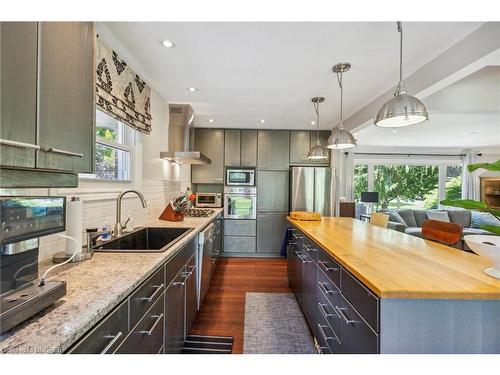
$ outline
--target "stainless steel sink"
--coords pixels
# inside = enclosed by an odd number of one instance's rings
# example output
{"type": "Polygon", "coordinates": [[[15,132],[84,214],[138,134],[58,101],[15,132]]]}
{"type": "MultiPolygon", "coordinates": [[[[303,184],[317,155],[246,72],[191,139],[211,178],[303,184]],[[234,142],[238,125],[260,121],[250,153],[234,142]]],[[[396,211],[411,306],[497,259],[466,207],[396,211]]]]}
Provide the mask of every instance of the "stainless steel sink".
{"type": "Polygon", "coordinates": [[[166,250],[193,230],[193,228],[172,228],[150,227],[139,229],[124,235],[120,237],[97,245],[95,251],[100,252],[162,252],[166,250]]]}

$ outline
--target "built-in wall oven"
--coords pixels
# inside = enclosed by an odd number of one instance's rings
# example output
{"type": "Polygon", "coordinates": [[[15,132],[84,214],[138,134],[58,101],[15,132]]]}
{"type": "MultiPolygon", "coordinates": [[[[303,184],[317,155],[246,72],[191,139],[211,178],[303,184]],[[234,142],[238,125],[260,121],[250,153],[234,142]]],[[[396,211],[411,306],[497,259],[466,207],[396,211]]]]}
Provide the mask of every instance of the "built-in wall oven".
{"type": "Polygon", "coordinates": [[[226,186],[255,186],[255,169],[240,169],[226,168],[226,186]]]}
{"type": "Polygon", "coordinates": [[[256,219],[257,205],[257,194],[256,187],[236,187],[226,186],[224,192],[224,219],[256,219]]]}

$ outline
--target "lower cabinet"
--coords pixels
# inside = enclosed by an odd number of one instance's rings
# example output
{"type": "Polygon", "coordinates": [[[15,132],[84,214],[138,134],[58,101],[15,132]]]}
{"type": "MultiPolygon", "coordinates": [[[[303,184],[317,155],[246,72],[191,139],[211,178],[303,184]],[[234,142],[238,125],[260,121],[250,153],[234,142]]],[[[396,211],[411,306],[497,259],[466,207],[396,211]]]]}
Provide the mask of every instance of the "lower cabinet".
{"type": "Polygon", "coordinates": [[[196,316],[198,307],[196,247],[198,237],[195,237],[137,288],[121,303],[67,351],[68,353],[83,354],[106,354],[119,353],[136,354],[180,353],[184,344],[185,338],[196,316]]]}
{"type": "Polygon", "coordinates": [[[287,221],[286,219],[287,213],[283,212],[259,212],[257,215],[257,253],[260,253],[274,255],[279,255],[280,253],[284,232],[287,227],[287,221]]]}
{"type": "Polygon", "coordinates": [[[317,343],[318,353],[368,354],[379,353],[379,299],[365,286],[329,255],[300,232],[293,227],[288,230],[289,236],[287,250],[288,279],[317,343]]]}
{"type": "Polygon", "coordinates": [[[165,309],[167,318],[165,326],[165,353],[170,354],[177,354],[181,351],[185,338],[185,312],[186,278],[185,269],[183,268],[174,279],[170,285],[166,289],[165,309]]]}

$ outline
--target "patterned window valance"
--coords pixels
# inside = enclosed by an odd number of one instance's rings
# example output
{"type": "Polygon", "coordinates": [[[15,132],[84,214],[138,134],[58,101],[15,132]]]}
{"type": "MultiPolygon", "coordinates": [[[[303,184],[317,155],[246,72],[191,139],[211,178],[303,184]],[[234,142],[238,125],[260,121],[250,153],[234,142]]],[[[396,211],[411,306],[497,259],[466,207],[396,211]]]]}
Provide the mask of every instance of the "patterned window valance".
{"type": "Polygon", "coordinates": [[[96,105],[105,112],[141,132],[148,134],[151,132],[150,95],[151,88],[112,50],[99,38],[97,38],[96,84],[96,105]]]}

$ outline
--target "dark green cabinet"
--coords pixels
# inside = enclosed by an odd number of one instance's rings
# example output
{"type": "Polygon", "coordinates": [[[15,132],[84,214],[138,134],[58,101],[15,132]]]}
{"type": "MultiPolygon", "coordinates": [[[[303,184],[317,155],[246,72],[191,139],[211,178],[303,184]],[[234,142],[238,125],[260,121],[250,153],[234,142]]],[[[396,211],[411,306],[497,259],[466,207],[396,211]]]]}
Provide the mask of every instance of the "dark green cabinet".
{"type": "Polygon", "coordinates": [[[197,165],[192,165],[192,183],[211,184],[224,184],[224,129],[215,129],[197,128],[195,131],[195,150],[204,154],[211,160],[211,164],[197,165]]]}
{"type": "Polygon", "coordinates": [[[240,165],[243,167],[256,167],[257,163],[257,152],[258,148],[257,131],[255,130],[245,130],[245,129],[241,131],[241,158],[240,165]]]}
{"type": "Polygon", "coordinates": [[[95,125],[95,24],[91,22],[2,22],[0,26],[1,42],[1,77],[0,154],[2,170],[3,186],[31,187],[40,186],[39,180],[45,180],[43,186],[69,186],[67,173],[92,173],[94,169],[95,125]],[[21,172],[13,173],[11,169],[20,167],[32,169],[22,174],[21,172]],[[46,176],[39,177],[44,171],[52,171],[46,176]],[[64,172],[61,176],[52,172],[64,172]]]}
{"type": "Polygon", "coordinates": [[[185,282],[186,278],[184,273],[186,269],[183,267],[165,291],[165,310],[167,318],[165,325],[165,353],[170,354],[179,354],[185,341],[185,292],[186,294],[185,282]]]}
{"type": "Polygon", "coordinates": [[[0,144],[0,164],[9,166],[35,168],[35,148],[37,144],[36,134],[37,100],[37,22],[0,22],[0,44],[1,48],[0,57],[0,139],[23,143],[25,147],[17,147],[4,144],[0,144]]]}
{"type": "Polygon", "coordinates": [[[257,208],[259,212],[288,212],[288,191],[289,187],[288,183],[289,179],[289,171],[258,171],[257,176],[257,196],[258,204],[257,208]]]}
{"type": "Polygon", "coordinates": [[[224,165],[227,167],[255,167],[257,162],[257,131],[255,130],[225,129],[224,152],[224,165]]]}
{"type": "Polygon", "coordinates": [[[95,52],[95,27],[93,22],[41,22],[39,26],[39,60],[38,95],[39,107],[38,112],[39,144],[41,148],[37,161],[37,168],[71,171],[81,173],[92,173],[94,169],[95,117],[95,52]]]}
{"type": "Polygon", "coordinates": [[[272,255],[279,255],[280,253],[283,235],[287,227],[287,221],[286,219],[287,213],[283,212],[282,213],[276,212],[266,212],[264,213],[258,213],[257,218],[257,253],[272,255]]]}
{"type": "MultiPolygon", "coordinates": [[[[330,158],[323,160],[308,159],[307,156],[310,148],[316,144],[317,138],[317,131],[290,131],[290,165],[308,165],[312,164],[317,165],[330,165],[330,158]]],[[[326,147],[330,135],[330,131],[319,131],[319,139],[321,144],[326,147]]]]}
{"type": "Polygon", "coordinates": [[[261,170],[275,170],[277,171],[288,170],[289,162],[289,131],[267,130],[258,130],[258,149],[257,168],[261,170]]]}

